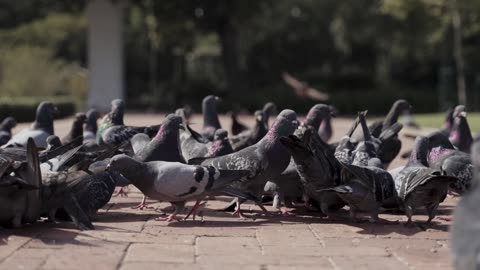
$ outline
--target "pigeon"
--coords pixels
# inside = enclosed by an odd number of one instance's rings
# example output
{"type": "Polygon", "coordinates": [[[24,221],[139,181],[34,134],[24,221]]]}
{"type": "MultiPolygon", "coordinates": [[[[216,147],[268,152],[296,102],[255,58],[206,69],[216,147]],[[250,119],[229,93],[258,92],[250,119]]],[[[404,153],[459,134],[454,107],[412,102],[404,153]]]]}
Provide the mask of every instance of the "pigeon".
{"type": "Polygon", "coordinates": [[[316,104],[310,109],[303,124],[305,126],[311,126],[316,130],[318,131],[322,122],[326,119],[331,116],[335,116],[334,111],[333,111],[331,106],[323,104],[316,104]]]}
{"type": "Polygon", "coordinates": [[[242,123],[238,121],[236,112],[231,112],[231,114],[230,115],[232,124],[231,125],[231,131],[232,135],[236,135],[246,130],[248,130],[248,127],[242,123]]]}
{"type": "Polygon", "coordinates": [[[332,115],[336,115],[336,109],[332,106],[330,106],[331,110],[331,114],[327,114],[326,116],[321,123],[319,128],[318,131],[320,138],[326,142],[327,142],[331,139],[333,134],[332,123],[332,115]]]}
{"type": "Polygon", "coordinates": [[[480,182],[480,141],[475,141],[471,150],[474,167],[474,180],[475,184],[470,191],[463,196],[454,211],[453,216],[453,223],[450,230],[450,244],[451,252],[455,269],[460,270],[478,269],[480,266],[480,262],[478,261],[480,250],[480,242],[478,237],[479,233],[478,220],[480,216],[480,211],[478,206],[480,203],[480,185],[477,184],[480,182]]]}
{"type": "Polygon", "coordinates": [[[408,218],[407,225],[412,225],[412,216],[415,209],[419,207],[426,207],[428,215],[428,224],[435,217],[435,213],[440,201],[444,199],[448,191],[449,184],[458,180],[454,177],[448,176],[441,170],[429,168],[427,159],[429,143],[427,138],[423,136],[418,136],[415,141],[414,149],[405,167],[394,176],[395,186],[400,204],[400,208],[404,210],[408,218]]]}
{"type": "Polygon", "coordinates": [[[43,149],[47,148],[47,144],[46,140],[49,135],[54,135],[54,128],[53,123],[54,119],[54,115],[57,111],[57,108],[50,102],[46,101],[39,104],[37,108],[35,120],[30,128],[26,128],[22,130],[18,133],[14,135],[10,141],[2,147],[25,146],[29,137],[33,138],[36,146],[43,149]]]}
{"type": "Polygon", "coordinates": [[[215,130],[220,129],[221,127],[218,117],[217,108],[217,103],[222,100],[218,97],[213,95],[209,95],[203,99],[202,103],[203,121],[203,129],[200,133],[209,140],[212,141],[214,136],[215,130]]]}
{"type": "MultiPolygon", "coordinates": [[[[347,164],[351,164],[353,161],[353,157],[352,153],[355,148],[355,144],[352,141],[352,136],[359,123],[359,115],[352,124],[349,130],[347,131],[346,135],[341,138],[337,145],[335,149],[334,155],[337,160],[343,163],[347,164]]],[[[359,112],[362,113],[367,113],[365,112],[359,112]]]]}
{"type": "Polygon", "coordinates": [[[450,189],[451,193],[462,194],[468,190],[469,190],[473,179],[473,166],[471,156],[464,152],[455,149],[454,147],[445,135],[440,130],[427,136],[429,140],[429,147],[428,162],[430,167],[443,170],[447,175],[457,177],[458,180],[450,184],[450,189]]]}
{"type": "Polygon", "coordinates": [[[270,117],[275,115],[278,113],[276,105],[272,102],[268,102],[262,107],[263,118],[268,129],[270,127],[269,122],[270,117]]]}
{"type": "MultiPolygon", "coordinates": [[[[376,121],[372,123],[369,127],[370,132],[373,137],[378,138],[382,132],[386,130],[393,125],[398,122],[399,116],[405,111],[411,110],[411,106],[409,104],[406,100],[400,99],[395,102],[386,116],[383,120],[376,121]]],[[[361,136],[355,138],[357,142],[363,140],[361,136]]]]}
{"type": "Polygon", "coordinates": [[[383,168],[388,168],[390,164],[396,157],[400,152],[402,146],[402,142],[398,137],[399,132],[402,130],[403,126],[402,124],[397,122],[393,124],[389,127],[380,133],[378,137],[373,139],[377,153],[378,158],[380,159],[383,164],[383,168]]]}
{"type": "Polygon", "coordinates": [[[186,201],[202,198],[208,194],[217,192],[246,176],[251,172],[247,170],[223,170],[210,166],[189,165],[176,162],[166,162],[162,161],[142,162],[134,159],[125,155],[117,155],[112,158],[107,167],[107,171],[116,171],[120,173],[125,177],[143,193],[150,198],[171,202],[175,207],[175,211],[165,219],[157,219],[166,221],[179,220],[176,216],[184,207],[186,201]]]}
{"type": "MultiPolygon", "coordinates": [[[[287,109],[282,111],[277,117],[267,134],[258,143],[231,154],[219,157],[200,160],[200,164],[204,166],[212,166],[220,170],[248,170],[250,175],[239,182],[234,183],[233,187],[250,193],[255,196],[260,197],[266,183],[269,179],[273,179],[279,176],[287,167],[290,161],[291,155],[287,150],[280,142],[280,137],[292,134],[298,126],[297,116],[295,112],[287,109]]],[[[233,212],[243,218],[245,217],[242,212],[240,206],[246,200],[237,198],[233,201],[236,203],[236,210],[233,212]]],[[[265,212],[267,211],[259,205],[265,212]]]]}
{"type": "Polygon", "coordinates": [[[367,112],[366,111],[358,114],[359,122],[362,128],[364,141],[358,143],[355,150],[352,153],[353,158],[352,163],[354,165],[366,167],[369,163],[369,160],[377,157],[375,146],[369,129],[366,122],[365,116],[367,112]]]}
{"type": "Polygon", "coordinates": [[[98,110],[94,109],[90,109],[86,114],[86,120],[84,128],[83,133],[84,142],[89,142],[96,141],[96,136],[98,129],[97,121],[100,117],[100,114],[98,110]]]}
{"type": "Polygon", "coordinates": [[[113,126],[123,126],[124,124],[124,120],[123,120],[125,109],[125,103],[120,99],[116,99],[111,102],[111,111],[102,118],[98,127],[96,135],[97,143],[101,144],[102,140],[103,133],[109,128],[113,126]]]}
{"type": "Polygon", "coordinates": [[[49,135],[51,136],[47,137],[47,149],[46,147],[45,151],[51,151],[56,149],[62,146],[63,145],[59,137],[55,135],[49,135]]]}
{"type": "Polygon", "coordinates": [[[295,94],[300,97],[302,98],[306,98],[318,101],[324,101],[329,99],[329,95],[314,88],[310,87],[307,83],[303,82],[300,81],[292,76],[286,72],[283,72],[282,75],[284,81],[293,89],[295,94]]]}
{"type": "MultiPolygon", "coordinates": [[[[182,119],[180,116],[173,114],[169,114],[162,122],[162,124],[156,136],[144,146],[137,150],[135,145],[134,150],[135,154],[134,158],[142,162],[159,161],[163,161],[187,163],[181,153],[179,138],[179,129],[182,124],[182,119]]],[[[133,208],[142,209],[146,207],[146,197],[144,196],[141,203],[133,208]]],[[[141,138],[146,138],[142,134],[136,134],[143,137],[141,138]]]]}
{"type": "Polygon", "coordinates": [[[81,143],[83,143],[83,129],[83,125],[87,119],[85,114],[83,113],[77,113],[74,118],[71,129],[70,130],[66,136],[62,138],[61,142],[64,144],[72,142],[75,138],[82,137],[82,139],[81,143]]]}
{"type": "Polygon", "coordinates": [[[265,184],[264,191],[268,193],[273,194],[273,202],[272,206],[277,209],[278,209],[281,214],[285,216],[290,216],[295,215],[286,208],[292,206],[291,202],[294,199],[303,197],[304,191],[303,186],[300,180],[300,177],[297,171],[295,162],[292,158],[287,168],[277,177],[271,179],[265,184]]]}
{"type": "Polygon", "coordinates": [[[341,165],[335,157],[333,152],[329,146],[319,137],[317,130],[310,126],[302,129],[297,130],[295,135],[291,135],[280,139],[281,143],[285,146],[292,155],[298,173],[306,195],[311,200],[305,200],[313,202],[313,206],[318,209],[325,215],[329,215],[332,211],[343,207],[345,204],[335,193],[326,193],[318,192],[318,190],[334,187],[341,184],[341,165]]]}
{"type": "Polygon", "coordinates": [[[246,130],[237,135],[230,138],[230,141],[234,150],[234,151],[238,151],[254,144],[261,140],[268,132],[268,127],[266,123],[264,117],[264,113],[259,110],[255,112],[255,126],[251,129],[246,130]]]}
{"type": "Polygon", "coordinates": [[[453,126],[449,135],[449,139],[452,143],[459,150],[468,153],[470,152],[470,149],[473,142],[473,138],[470,129],[469,125],[466,118],[466,112],[460,112],[455,117],[453,126]]]}
{"type": "Polygon", "coordinates": [[[147,134],[143,133],[139,133],[135,135],[130,139],[130,141],[134,153],[139,153],[151,140],[149,136],[147,134]]]}
{"type": "Polygon", "coordinates": [[[213,142],[209,143],[208,146],[208,153],[206,157],[218,157],[230,154],[234,152],[234,151],[228,137],[228,133],[226,130],[222,129],[217,129],[215,132],[213,142]]]}
{"type": "Polygon", "coordinates": [[[371,216],[371,221],[376,222],[378,221],[378,215],[383,202],[397,197],[394,182],[391,174],[383,169],[378,167],[382,163],[376,158],[369,160],[368,166],[348,164],[342,164],[345,171],[349,174],[348,179],[343,179],[346,183],[336,187],[320,190],[324,192],[334,192],[348,204],[350,215],[353,220],[356,220],[357,212],[368,212],[371,216]]]}
{"type": "Polygon", "coordinates": [[[119,125],[115,125],[106,129],[101,137],[99,144],[101,146],[117,146],[122,144],[128,141],[135,135],[139,133],[144,133],[149,136],[153,136],[157,133],[160,128],[160,125],[152,126],[145,126],[147,127],[139,126],[131,126],[119,125]]]}
{"type": "Polygon", "coordinates": [[[28,138],[26,145],[26,153],[25,160],[16,164],[4,156],[0,158],[1,167],[4,175],[0,180],[0,223],[6,224],[10,224],[14,227],[19,227],[24,223],[34,223],[40,216],[40,198],[41,176],[37,149],[33,138],[28,138]],[[12,173],[5,174],[5,170],[12,165],[16,167],[12,173]]]}
{"type": "Polygon", "coordinates": [[[15,118],[11,117],[6,117],[0,124],[0,146],[4,145],[10,140],[12,136],[12,132],[11,131],[16,125],[17,124],[15,118]]]}

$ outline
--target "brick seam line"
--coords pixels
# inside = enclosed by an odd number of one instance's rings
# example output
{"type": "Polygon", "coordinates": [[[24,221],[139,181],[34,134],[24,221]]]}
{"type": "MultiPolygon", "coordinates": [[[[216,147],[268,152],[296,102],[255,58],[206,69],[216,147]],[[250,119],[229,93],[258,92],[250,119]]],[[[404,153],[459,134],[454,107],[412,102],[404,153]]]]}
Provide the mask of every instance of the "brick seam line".
{"type": "Polygon", "coordinates": [[[320,238],[317,234],[313,229],[311,226],[311,224],[308,224],[308,227],[311,232],[314,236],[320,243],[322,247],[326,247],[324,241],[321,239],[320,238]]]}
{"type": "Polygon", "coordinates": [[[198,255],[199,257],[198,243],[200,236],[197,235],[196,234],[193,242],[194,254],[194,265],[197,265],[198,255]]]}
{"type": "Polygon", "coordinates": [[[332,266],[335,270],[341,270],[341,269],[334,261],[332,257],[328,257],[327,259],[332,266]]]}
{"type": "MultiPolygon", "coordinates": [[[[12,255],[19,250],[25,246],[34,239],[32,238],[30,238],[30,239],[21,245],[16,249],[15,249],[2,259],[0,260],[0,264],[1,264],[12,255]]],[[[8,240],[7,243],[8,245],[8,240]]]]}
{"type": "Polygon", "coordinates": [[[129,242],[126,246],[126,247],[123,251],[123,253],[115,268],[115,269],[119,269],[123,266],[124,260],[128,252],[128,251],[132,244],[132,242],[129,242]]]}
{"type": "Polygon", "coordinates": [[[261,255],[264,256],[265,254],[264,246],[262,244],[260,240],[259,233],[258,229],[255,229],[255,238],[259,246],[261,251],[261,255]]]}

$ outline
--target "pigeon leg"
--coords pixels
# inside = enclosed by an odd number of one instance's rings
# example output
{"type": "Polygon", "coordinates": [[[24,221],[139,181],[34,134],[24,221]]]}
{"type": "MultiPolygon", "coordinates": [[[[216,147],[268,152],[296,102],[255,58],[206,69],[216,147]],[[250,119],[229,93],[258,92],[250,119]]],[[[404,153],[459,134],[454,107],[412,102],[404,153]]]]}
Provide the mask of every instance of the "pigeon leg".
{"type": "Polygon", "coordinates": [[[435,219],[436,212],[436,208],[437,210],[438,204],[436,203],[431,205],[430,205],[426,207],[427,213],[428,213],[428,217],[429,217],[426,223],[429,224],[433,219],[434,217],[435,219]]]}
{"type": "Polygon", "coordinates": [[[356,212],[354,208],[350,206],[349,213],[350,218],[352,222],[358,222],[357,218],[356,217],[356,212]]]}
{"type": "Polygon", "coordinates": [[[189,216],[193,214],[192,218],[195,220],[196,213],[197,213],[199,209],[203,207],[208,202],[202,202],[201,204],[201,200],[197,200],[195,204],[189,212],[184,218],[183,220],[187,220],[189,216]]]}
{"type": "Polygon", "coordinates": [[[112,196],[112,197],[116,197],[120,195],[120,197],[128,197],[128,188],[120,187],[118,191],[119,192],[117,192],[113,195],[112,196]]]}
{"type": "Polygon", "coordinates": [[[405,207],[405,214],[407,215],[408,219],[405,225],[405,226],[409,227],[413,227],[414,225],[414,224],[412,220],[413,210],[411,206],[407,205],[405,207]]]}
{"type": "Polygon", "coordinates": [[[175,208],[174,212],[166,217],[163,217],[155,218],[156,221],[165,221],[169,222],[176,221],[181,221],[182,219],[178,217],[177,216],[178,213],[184,209],[185,203],[186,202],[171,202],[171,203],[175,208]]]}
{"type": "Polygon", "coordinates": [[[236,204],[236,206],[235,211],[231,214],[233,215],[237,215],[240,217],[238,218],[244,219],[248,219],[248,217],[243,214],[240,206],[240,203],[237,199],[236,204]]]}
{"type": "Polygon", "coordinates": [[[292,211],[285,207],[281,207],[280,210],[281,214],[284,216],[296,216],[296,214],[292,212],[292,211]]]}
{"type": "Polygon", "coordinates": [[[146,203],[146,198],[148,197],[144,196],[143,197],[141,203],[139,205],[132,207],[132,209],[136,209],[143,210],[144,208],[147,209],[153,209],[153,207],[148,206],[146,203]]]}
{"type": "Polygon", "coordinates": [[[295,216],[297,215],[291,212],[290,211],[290,210],[285,207],[282,206],[282,202],[286,201],[285,200],[283,193],[284,192],[279,191],[275,193],[272,206],[279,210],[280,214],[284,216],[295,216]]]}

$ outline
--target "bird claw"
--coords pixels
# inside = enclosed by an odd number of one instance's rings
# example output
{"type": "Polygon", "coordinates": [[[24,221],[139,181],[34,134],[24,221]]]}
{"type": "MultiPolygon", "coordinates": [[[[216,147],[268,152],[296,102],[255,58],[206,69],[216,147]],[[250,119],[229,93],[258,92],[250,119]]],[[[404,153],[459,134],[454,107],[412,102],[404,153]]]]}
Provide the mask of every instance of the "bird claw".
{"type": "Polygon", "coordinates": [[[453,221],[453,217],[437,217],[437,219],[444,221],[450,222],[453,221]]]}
{"type": "Polygon", "coordinates": [[[120,195],[120,197],[128,197],[128,188],[126,192],[123,187],[119,187],[121,188],[116,193],[112,195],[112,197],[116,197],[120,195]]]}
{"type": "Polygon", "coordinates": [[[240,219],[247,220],[245,219],[249,219],[249,217],[245,216],[240,209],[235,210],[232,214],[233,215],[238,215],[240,219]]]}
{"type": "Polygon", "coordinates": [[[139,203],[141,204],[131,207],[131,209],[137,209],[141,210],[146,209],[154,209],[154,207],[148,206],[148,205],[144,203],[139,203]]]}
{"type": "Polygon", "coordinates": [[[296,214],[291,211],[293,210],[290,210],[284,207],[283,207],[279,209],[281,215],[286,217],[291,216],[296,216],[296,214]]]}

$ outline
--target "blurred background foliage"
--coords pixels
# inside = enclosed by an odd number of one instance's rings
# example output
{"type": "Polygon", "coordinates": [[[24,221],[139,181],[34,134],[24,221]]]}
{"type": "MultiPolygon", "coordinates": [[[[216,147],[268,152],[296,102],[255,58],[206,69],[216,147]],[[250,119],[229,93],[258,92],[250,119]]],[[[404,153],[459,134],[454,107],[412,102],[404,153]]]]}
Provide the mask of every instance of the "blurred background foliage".
{"type": "MultiPolygon", "coordinates": [[[[132,0],[127,2],[125,21],[125,61],[126,93],[130,107],[166,111],[188,103],[198,110],[202,96],[213,93],[224,97],[224,106],[242,107],[253,110],[268,100],[274,101],[281,107],[290,107],[302,112],[314,102],[298,99],[281,79],[281,73],[287,71],[317,88],[330,94],[332,103],[343,113],[352,113],[366,107],[373,113],[385,113],[396,98],[407,98],[414,106],[417,112],[431,112],[441,110],[458,102],[457,81],[460,73],[465,79],[468,107],[480,110],[480,49],[480,1],[476,0],[242,0],[178,0],[174,1],[132,0]],[[463,66],[459,68],[454,35],[459,33],[463,66]],[[455,28],[454,20],[456,13],[461,20],[461,28],[455,28]]],[[[86,52],[86,38],[87,24],[84,12],[87,1],[21,0],[16,1],[0,0],[0,96],[5,97],[30,96],[66,96],[81,104],[85,100],[87,91],[86,52]]]]}

